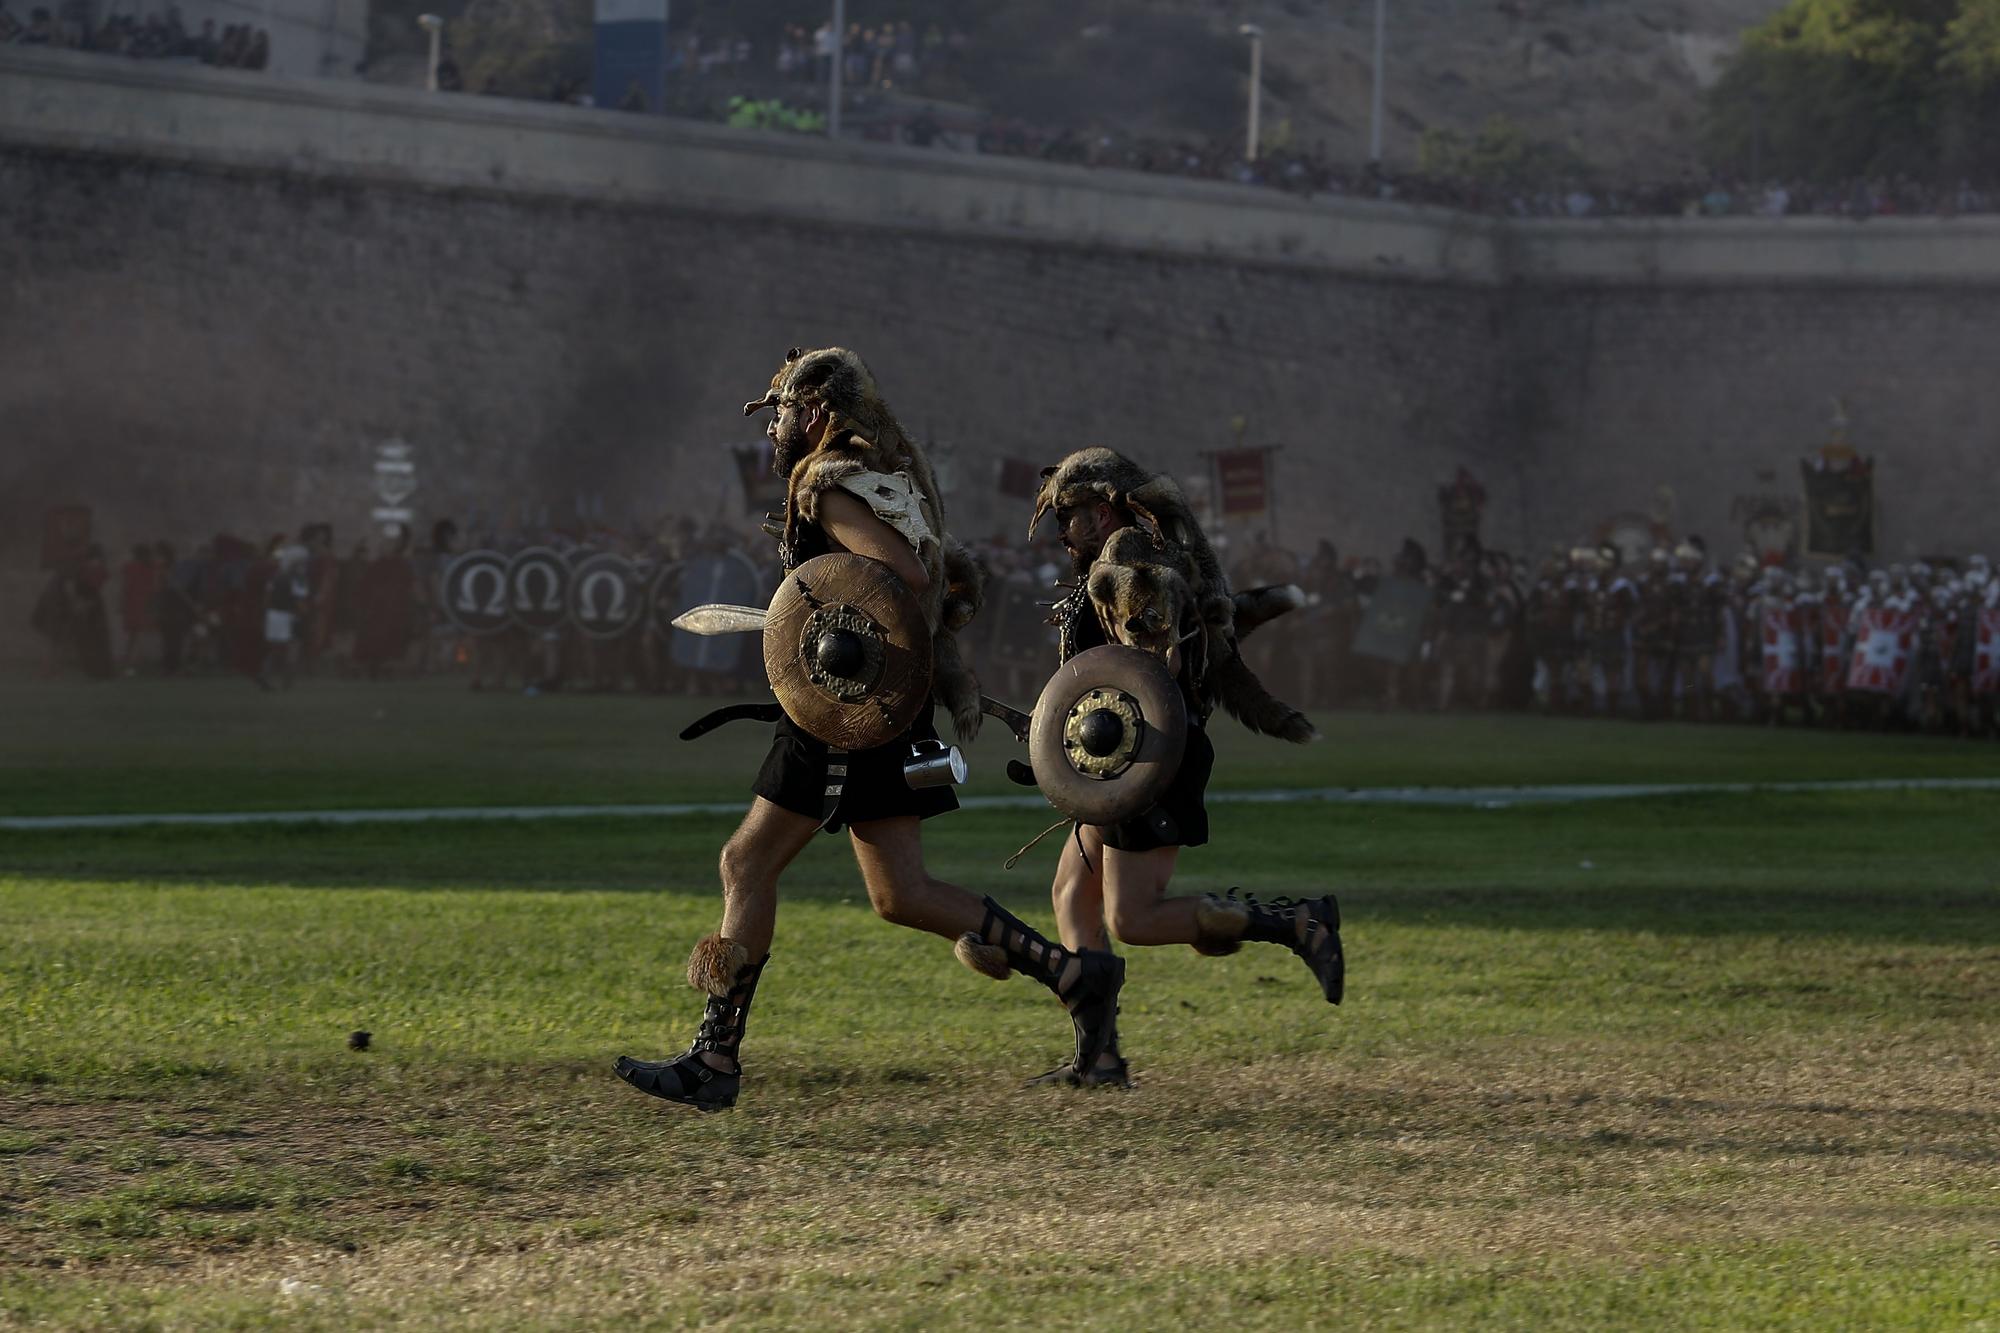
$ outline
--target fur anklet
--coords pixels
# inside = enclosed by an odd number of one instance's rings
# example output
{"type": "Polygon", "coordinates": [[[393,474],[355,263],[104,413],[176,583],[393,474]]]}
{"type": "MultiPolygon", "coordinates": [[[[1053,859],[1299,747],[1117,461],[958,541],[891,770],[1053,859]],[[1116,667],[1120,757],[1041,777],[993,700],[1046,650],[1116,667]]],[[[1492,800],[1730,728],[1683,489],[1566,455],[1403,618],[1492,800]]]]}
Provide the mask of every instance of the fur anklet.
{"type": "Polygon", "coordinates": [[[1005,950],[1000,946],[987,942],[974,932],[966,932],[954,943],[954,956],[964,965],[975,972],[995,980],[1006,981],[1012,973],[1005,950]]]}
{"type": "Polygon", "coordinates": [[[727,998],[739,975],[749,962],[747,949],[741,944],[716,934],[712,934],[699,941],[690,954],[687,965],[687,978],[691,987],[713,996],[727,998]]]}
{"type": "Polygon", "coordinates": [[[1213,894],[1202,896],[1195,910],[1197,938],[1192,945],[1196,952],[1211,957],[1229,956],[1240,950],[1243,936],[1249,922],[1249,913],[1241,903],[1213,894]]]}

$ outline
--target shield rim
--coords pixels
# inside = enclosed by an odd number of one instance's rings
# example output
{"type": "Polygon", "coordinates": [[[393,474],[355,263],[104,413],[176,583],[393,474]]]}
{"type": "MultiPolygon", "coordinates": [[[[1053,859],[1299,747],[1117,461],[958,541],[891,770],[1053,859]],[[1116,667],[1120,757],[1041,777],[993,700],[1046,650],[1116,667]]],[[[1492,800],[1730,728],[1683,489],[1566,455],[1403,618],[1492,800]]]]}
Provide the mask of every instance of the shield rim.
{"type": "Polygon", "coordinates": [[[553,547],[543,545],[524,548],[508,560],[508,603],[510,619],[514,626],[528,633],[541,634],[561,627],[568,619],[572,567],[560,551],[553,547]],[[515,570],[532,556],[546,556],[562,573],[561,607],[548,624],[529,623],[519,616],[515,603],[515,570]]]}
{"type": "Polygon", "coordinates": [[[446,618],[458,631],[476,637],[490,637],[515,627],[512,611],[510,572],[511,558],[488,546],[458,553],[446,564],[440,578],[438,593],[446,618]],[[490,628],[476,628],[466,624],[458,618],[453,605],[454,599],[449,595],[454,571],[463,563],[476,557],[489,557],[496,562],[503,582],[503,596],[507,604],[500,623],[490,628]]]}
{"type": "Polygon", "coordinates": [[[929,628],[917,595],[884,563],[851,552],[837,551],[816,556],[785,572],[769,602],[762,641],[767,679],[795,726],[825,744],[849,753],[876,748],[904,734],[930,704],[935,664],[929,628]],[[873,694],[851,704],[836,700],[795,679],[793,665],[799,657],[799,633],[812,608],[796,590],[796,581],[821,561],[864,561],[875,569],[899,602],[906,636],[917,641],[908,651],[918,665],[903,703],[885,718],[874,702],[881,696],[873,694]],[[787,694],[813,689],[813,700],[844,721],[872,720],[873,726],[853,726],[853,735],[841,741],[822,736],[797,715],[787,694]],[[799,625],[786,624],[789,617],[797,617],[799,625]],[[780,600],[790,597],[789,604],[781,610],[780,600]]]}
{"type": "MultiPolygon", "coordinates": [[[[1054,809],[1081,823],[1102,827],[1117,824],[1148,811],[1172,784],[1185,757],[1188,714],[1180,687],[1156,656],[1123,644],[1104,644],[1080,652],[1061,665],[1047,682],[1033,709],[1028,740],[1029,758],[1039,789],[1054,809]],[[1149,735],[1167,734],[1169,718],[1178,741],[1166,757],[1140,757],[1116,780],[1090,778],[1070,767],[1062,744],[1063,723],[1074,703],[1090,690],[1110,684],[1138,698],[1149,735]],[[1135,680],[1093,671],[1094,662],[1113,658],[1144,663],[1135,680]],[[1082,798],[1117,794],[1117,802],[1091,801],[1082,798]],[[1149,772],[1139,773],[1139,765],[1151,765],[1149,772]]],[[[1149,742],[1142,739],[1142,756],[1149,742]]]]}
{"type": "Polygon", "coordinates": [[[570,570],[570,582],[565,594],[571,624],[583,635],[596,641],[609,641],[624,637],[646,619],[650,611],[651,581],[638,581],[639,568],[637,562],[617,552],[597,551],[577,562],[570,570]],[[628,588],[636,586],[643,590],[631,599],[639,605],[621,626],[613,631],[591,630],[580,615],[576,594],[582,583],[582,577],[596,562],[613,560],[623,566],[628,588]]]}

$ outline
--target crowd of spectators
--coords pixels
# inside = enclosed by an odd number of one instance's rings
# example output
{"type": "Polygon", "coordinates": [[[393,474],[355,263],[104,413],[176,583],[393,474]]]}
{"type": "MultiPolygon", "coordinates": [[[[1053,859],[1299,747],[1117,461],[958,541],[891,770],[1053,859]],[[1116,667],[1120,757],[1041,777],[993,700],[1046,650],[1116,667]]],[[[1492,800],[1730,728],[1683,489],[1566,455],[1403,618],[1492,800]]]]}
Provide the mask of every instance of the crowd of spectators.
{"type": "MultiPolygon", "coordinates": [[[[1339,161],[1324,146],[1272,145],[1251,159],[1239,140],[1146,137],[1098,127],[1036,125],[1025,120],[927,104],[889,114],[856,115],[855,131],[864,137],[925,147],[1034,158],[1073,165],[1127,169],[1279,189],[1305,196],[1349,196],[1516,217],[1582,218],[1623,216],[1690,217],[1806,215],[1857,219],[1894,214],[1976,214],[2000,210],[2000,188],[1963,179],[1927,182],[1900,175],[1829,183],[1773,178],[1757,182],[1721,174],[1668,181],[1611,184],[1579,178],[1505,182],[1339,161]]],[[[768,50],[780,85],[825,86],[838,51],[846,86],[865,103],[872,93],[921,91],[928,72],[962,68],[973,45],[965,31],[895,21],[872,28],[853,23],[837,45],[831,23],[787,25],[768,50]]],[[[671,58],[673,67],[707,78],[717,75],[755,76],[756,50],[749,39],[735,34],[709,42],[692,33],[671,58]]]]}
{"type": "MultiPolygon", "coordinates": [[[[1696,721],[1840,723],[1993,735],[2000,668],[2000,582],[1984,557],[1869,569],[1861,560],[1813,566],[1750,555],[1714,563],[1698,536],[1631,557],[1606,544],[1553,553],[1536,564],[1459,539],[1455,555],[1437,561],[1412,537],[1391,557],[1342,557],[1329,539],[1304,557],[1257,532],[1236,543],[1216,540],[1234,586],[1297,585],[1305,604],[1244,643],[1246,660],[1280,696],[1309,708],[1496,709],[1696,721]],[[1862,611],[1896,611],[1912,645],[1893,680],[1852,687],[1848,672],[1869,632],[1862,611]],[[1399,634],[1386,641],[1369,616],[1383,597],[1399,634]]],[[[254,543],[219,535],[182,554],[166,541],[137,545],[115,573],[97,545],[51,576],[34,610],[33,627],[47,639],[49,672],[84,676],[239,674],[268,689],[290,687],[296,674],[383,677],[454,672],[475,689],[742,693],[762,688],[761,660],[747,636],[699,641],[665,622],[734,580],[724,600],[759,602],[780,576],[774,544],[748,527],[685,519],[653,534],[539,529],[462,539],[457,524],[441,520],[421,546],[406,533],[337,550],[328,524],[254,543]],[[574,624],[473,636],[457,628],[443,606],[442,575],[456,553],[475,548],[507,554],[549,547],[571,562],[605,551],[630,561],[636,587],[654,588],[657,571],[704,569],[649,598],[649,610],[615,638],[585,636],[574,624]]],[[[1051,538],[1023,544],[998,535],[971,547],[987,574],[986,605],[960,642],[990,688],[1010,698],[1032,699],[1055,662],[1048,607],[1072,578],[1065,553],[1051,538]]]]}
{"type": "Polygon", "coordinates": [[[23,22],[0,1],[0,43],[67,48],[138,59],[174,60],[220,67],[262,70],[270,63],[270,42],[267,30],[248,24],[229,24],[218,30],[213,19],[204,20],[198,30],[187,29],[176,6],[145,15],[111,12],[93,27],[85,10],[71,0],[52,10],[44,5],[31,8],[23,22]]]}
{"type": "Polygon", "coordinates": [[[964,30],[931,23],[920,30],[909,20],[872,26],[851,23],[838,43],[830,19],[810,28],[802,23],[783,27],[773,47],[774,72],[781,82],[825,86],[838,53],[844,85],[857,89],[873,88],[885,90],[910,87],[932,71],[954,68],[964,60],[971,42],[964,30]]]}
{"type": "Polygon", "coordinates": [[[1686,175],[1672,182],[1610,186],[1574,179],[1531,184],[1504,184],[1336,161],[1322,144],[1308,150],[1275,147],[1250,160],[1239,145],[1209,140],[1146,138],[1102,130],[1049,129],[1004,117],[951,117],[923,108],[892,124],[877,128],[876,136],[916,146],[973,151],[1091,167],[1114,168],[1278,189],[1305,197],[1343,196],[1513,217],[1574,218],[1631,217],[1820,216],[1860,220],[1878,216],[1979,214],[2000,211],[2000,190],[1965,178],[1927,183],[1902,175],[1829,183],[1771,179],[1760,186],[1736,177],[1686,175]]]}
{"type": "MultiPolygon", "coordinates": [[[[973,42],[963,29],[902,21],[851,25],[837,42],[831,22],[787,24],[771,42],[759,43],[738,32],[678,34],[668,48],[668,77],[707,88],[739,86],[750,90],[823,89],[838,58],[850,98],[859,100],[853,131],[864,137],[918,146],[1230,182],[1312,197],[1338,196],[1441,207],[1490,215],[1539,218],[1811,216],[1857,220],[1894,215],[1968,215],[2000,212],[2000,182],[1958,178],[1930,182],[1898,174],[1834,182],[1687,174],[1671,181],[1616,183],[1584,178],[1505,182],[1340,161],[1324,146],[1273,145],[1251,159],[1236,140],[1148,137],[1100,127],[1057,126],[920,102],[890,109],[891,95],[921,88],[928,74],[963,67],[973,42]]],[[[146,15],[111,13],[93,28],[78,0],[31,8],[23,20],[0,1],[0,43],[64,47],[144,59],[168,59],[259,71],[270,63],[268,31],[248,24],[185,26],[176,6],[146,15]]],[[[589,105],[583,81],[558,78],[547,94],[551,100],[589,105]]],[[[441,91],[460,91],[464,84],[455,58],[448,52],[438,71],[441,91]]],[[[716,98],[696,98],[684,105],[724,115],[716,98]]],[[[623,110],[652,110],[639,95],[620,104],[623,110]]],[[[490,80],[482,93],[500,91],[490,80]]]]}

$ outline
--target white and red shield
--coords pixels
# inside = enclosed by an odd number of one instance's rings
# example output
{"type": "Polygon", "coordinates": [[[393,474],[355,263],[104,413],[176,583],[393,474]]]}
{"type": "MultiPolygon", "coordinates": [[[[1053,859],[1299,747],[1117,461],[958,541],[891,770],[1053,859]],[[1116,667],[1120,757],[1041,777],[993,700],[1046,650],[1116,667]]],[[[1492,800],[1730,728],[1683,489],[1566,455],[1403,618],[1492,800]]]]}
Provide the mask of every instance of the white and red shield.
{"type": "Polygon", "coordinates": [[[1856,614],[1854,625],[1854,647],[1847,680],[1848,690],[1894,695],[1902,692],[1915,652],[1919,619],[1914,611],[1871,607],[1856,614]]]}
{"type": "Polygon", "coordinates": [[[1774,696],[1800,694],[1804,689],[1804,658],[1801,634],[1801,612],[1796,606],[1764,607],[1760,617],[1762,681],[1765,694],[1774,696]]]}
{"type": "Polygon", "coordinates": [[[1846,605],[1830,598],[1820,606],[1819,629],[1821,648],[1819,689],[1826,694],[1838,694],[1843,687],[1846,670],[1842,657],[1842,646],[1850,612],[1846,605]]]}
{"type": "Polygon", "coordinates": [[[1977,614],[1975,656],[1972,690],[1975,695],[2000,695],[2000,607],[1980,608],[1977,614]]]}

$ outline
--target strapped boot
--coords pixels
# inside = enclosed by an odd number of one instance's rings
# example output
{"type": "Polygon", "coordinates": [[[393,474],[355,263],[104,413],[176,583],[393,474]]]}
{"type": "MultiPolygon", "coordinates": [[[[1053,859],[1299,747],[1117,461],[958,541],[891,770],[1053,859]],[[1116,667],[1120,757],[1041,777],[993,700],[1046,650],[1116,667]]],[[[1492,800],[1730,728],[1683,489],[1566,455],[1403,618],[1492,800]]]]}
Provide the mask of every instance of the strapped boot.
{"type": "Polygon", "coordinates": [[[641,1061],[621,1056],[614,1067],[619,1077],[648,1094],[709,1112],[733,1107],[740,1087],[742,1071],[737,1056],[757,984],[769,955],[751,964],[742,946],[715,935],[700,941],[689,961],[690,982],[709,993],[704,1015],[690,1048],[675,1060],[641,1061]],[[701,1057],[709,1052],[726,1058],[728,1068],[719,1070],[701,1057]]]}
{"type": "Polygon", "coordinates": [[[1083,1088],[1108,1087],[1130,1089],[1132,1085],[1128,1066],[1119,1051],[1115,1022],[1102,1051],[1111,1057],[1110,1065],[1097,1061],[1084,1065],[1079,1063],[1084,1042],[1084,1034],[1081,1024],[1077,1025],[1078,1054],[1069,1061],[1043,1074],[1026,1080],[1024,1087],[1060,1087],[1083,1088]]]}
{"type": "Polygon", "coordinates": [[[989,897],[984,900],[985,916],[979,931],[964,933],[953,947],[956,957],[970,969],[1001,981],[1016,970],[1033,977],[1051,990],[1071,1015],[1077,1037],[1075,1068],[1090,1070],[1114,1040],[1118,993],[1124,980],[1125,961],[1109,951],[1068,949],[1047,940],[989,897]]]}
{"type": "Polygon", "coordinates": [[[1317,980],[1328,1003],[1340,1004],[1344,991],[1344,956],[1340,935],[1340,917],[1337,903],[1332,894],[1309,900],[1278,898],[1264,901],[1232,887],[1226,895],[1205,894],[1195,911],[1199,937],[1193,947],[1209,956],[1233,953],[1243,940],[1283,944],[1304,961],[1317,980]]]}

